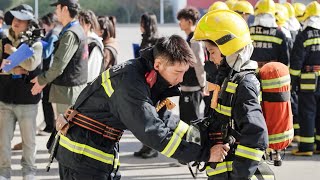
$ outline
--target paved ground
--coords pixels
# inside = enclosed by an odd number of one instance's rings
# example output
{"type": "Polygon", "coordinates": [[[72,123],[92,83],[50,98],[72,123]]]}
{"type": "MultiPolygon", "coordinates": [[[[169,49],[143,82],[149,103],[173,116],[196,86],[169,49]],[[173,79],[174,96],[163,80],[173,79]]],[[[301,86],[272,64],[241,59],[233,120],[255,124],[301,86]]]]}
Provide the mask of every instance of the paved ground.
{"type": "MultiPolygon", "coordinates": [[[[122,173],[124,180],[131,180],[142,179],[146,180],[157,179],[167,179],[165,180],[182,179],[187,180],[192,178],[188,171],[187,167],[184,166],[180,167],[171,167],[177,163],[177,160],[169,159],[161,155],[158,158],[146,160],[140,159],[133,157],[133,152],[138,150],[141,146],[139,141],[129,132],[126,132],[120,143],[120,156],[121,166],[120,170],[122,173]]],[[[286,154],[285,160],[282,167],[271,167],[276,174],[277,180],[299,180],[303,179],[308,180],[320,180],[320,155],[316,155],[312,157],[294,157],[287,153],[286,154]]],[[[38,147],[36,164],[38,168],[37,179],[42,180],[55,180],[59,179],[58,172],[58,166],[56,162],[51,165],[51,169],[49,173],[45,172],[45,168],[47,164],[49,156],[45,147],[48,136],[37,136],[37,147],[38,147]]],[[[141,38],[138,25],[132,25],[126,26],[122,25],[117,27],[119,42],[120,46],[121,44],[120,61],[132,58],[133,54],[131,47],[131,43],[139,43],[141,38]]],[[[21,151],[16,151],[12,153],[12,163],[13,175],[12,180],[21,180],[21,168],[20,163],[21,155],[21,151]]],[[[177,34],[183,35],[179,29],[172,25],[167,25],[159,27],[160,34],[164,35],[177,34]]],[[[17,127],[14,138],[12,142],[14,144],[21,140],[19,131],[17,127]]],[[[39,125],[41,123],[43,118],[40,112],[37,120],[39,125]]],[[[204,174],[202,172],[199,179],[206,179],[204,174]]],[[[178,114],[178,110],[177,106],[173,111],[178,114]]],[[[176,103],[178,99],[174,99],[176,103]]]]}

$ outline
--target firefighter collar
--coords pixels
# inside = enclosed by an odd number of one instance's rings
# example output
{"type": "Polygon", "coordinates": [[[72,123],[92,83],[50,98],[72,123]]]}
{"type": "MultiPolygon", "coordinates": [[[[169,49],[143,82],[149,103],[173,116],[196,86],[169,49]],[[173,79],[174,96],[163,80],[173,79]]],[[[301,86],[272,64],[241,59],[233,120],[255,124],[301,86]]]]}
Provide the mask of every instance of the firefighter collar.
{"type": "Polygon", "coordinates": [[[252,26],[260,26],[274,28],[278,27],[277,23],[276,25],[276,21],[275,17],[270,14],[260,14],[256,16],[255,17],[254,22],[252,26]]]}
{"type": "Polygon", "coordinates": [[[252,54],[254,49],[252,44],[251,43],[249,44],[239,51],[231,55],[226,57],[226,61],[230,67],[232,67],[235,71],[239,72],[242,70],[254,70],[258,68],[257,62],[249,60],[252,54]]]}
{"type": "Polygon", "coordinates": [[[317,29],[319,29],[320,31],[320,16],[312,16],[306,20],[303,24],[303,30],[307,28],[307,27],[311,27],[317,29]]]}

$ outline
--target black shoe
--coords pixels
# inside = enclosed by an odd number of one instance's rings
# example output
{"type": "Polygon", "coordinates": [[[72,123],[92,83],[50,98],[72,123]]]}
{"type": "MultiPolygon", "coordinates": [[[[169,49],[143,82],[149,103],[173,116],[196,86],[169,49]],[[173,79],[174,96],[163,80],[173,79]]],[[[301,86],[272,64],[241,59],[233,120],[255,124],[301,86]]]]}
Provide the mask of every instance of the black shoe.
{"type": "Polygon", "coordinates": [[[146,152],[142,153],[141,157],[145,159],[157,157],[158,156],[158,152],[155,150],[152,149],[146,152]]]}
{"type": "Polygon", "coordinates": [[[141,149],[138,151],[133,153],[135,154],[132,154],[136,157],[141,157],[143,153],[147,152],[151,150],[152,149],[147,146],[143,145],[141,149]]]}

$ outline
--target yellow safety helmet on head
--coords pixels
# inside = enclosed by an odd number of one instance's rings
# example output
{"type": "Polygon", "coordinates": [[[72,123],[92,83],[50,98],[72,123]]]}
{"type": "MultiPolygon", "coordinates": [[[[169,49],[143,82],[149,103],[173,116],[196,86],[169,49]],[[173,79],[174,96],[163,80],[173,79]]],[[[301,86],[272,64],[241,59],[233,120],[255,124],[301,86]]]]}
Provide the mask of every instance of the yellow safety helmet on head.
{"type": "Polygon", "coordinates": [[[237,1],[234,5],[232,10],[236,12],[248,14],[252,14],[253,16],[254,12],[254,9],[250,2],[246,1],[237,1]]]}
{"type": "Polygon", "coordinates": [[[209,7],[208,12],[215,10],[220,10],[218,9],[227,10],[229,9],[227,5],[223,2],[219,1],[218,1],[214,3],[209,7]]]}
{"type": "Polygon", "coordinates": [[[214,42],[218,47],[222,54],[226,56],[229,56],[240,50],[250,43],[252,42],[250,37],[250,33],[246,21],[237,13],[233,11],[229,10],[215,10],[217,11],[212,11],[204,15],[199,21],[194,32],[193,40],[210,40],[214,42]]]}
{"type": "Polygon", "coordinates": [[[239,0],[226,0],[225,2],[229,9],[232,10],[233,10],[233,8],[234,4],[239,0]]]}
{"type": "Polygon", "coordinates": [[[299,22],[302,22],[302,20],[306,7],[304,4],[300,3],[295,3],[293,4],[295,11],[295,15],[299,22]]]}
{"type": "Polygon", "coordinates": [[[287,9],[288,11],[289,18],[295,17],[295,11],[294,7],[289,3],[287,2],[283,4],[287,9]]]}
{"type": "Polygon", "coordinates": [[[257,2],[255,6],[255,15],[263,14],[268,13],[268,14],[275,15],[275,4],[273,0],[261,0],[257,2]]]}
{"type": "Polygon", "coordinates": [[[305,12],[302,18],[301,17],[302,21],[303,21],[307,20],[309,17],[314,16],[319,16],[320,14],[320,4],[316,1],[312,1],[314,2],[309,3],[306,8],[305,12]]]}
{"type": "Polygon", "coordinates": [[[289,14],[287,9],[284,5],[277,3],[276,4],[276,10],[275,15],[276,21],[278,25],[279,26],[283,26],[289,19],[289,14]]]}

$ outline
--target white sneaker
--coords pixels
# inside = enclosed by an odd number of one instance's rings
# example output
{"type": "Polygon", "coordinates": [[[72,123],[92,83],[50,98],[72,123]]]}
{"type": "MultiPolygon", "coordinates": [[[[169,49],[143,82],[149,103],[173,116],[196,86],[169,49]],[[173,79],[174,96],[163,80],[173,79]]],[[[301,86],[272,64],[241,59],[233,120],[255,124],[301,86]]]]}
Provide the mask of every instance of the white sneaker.
{"type": "Polygon", "coordinates": [[[24,175],[23,180],[35,180],[35,175],[31,174],[25,176],[24,175]]]}
{"type": "Polygon", "coordinates": [[[0,176],[0,180],[10,180],[10,178],[6,178],[2,176],[0,176]]]}

